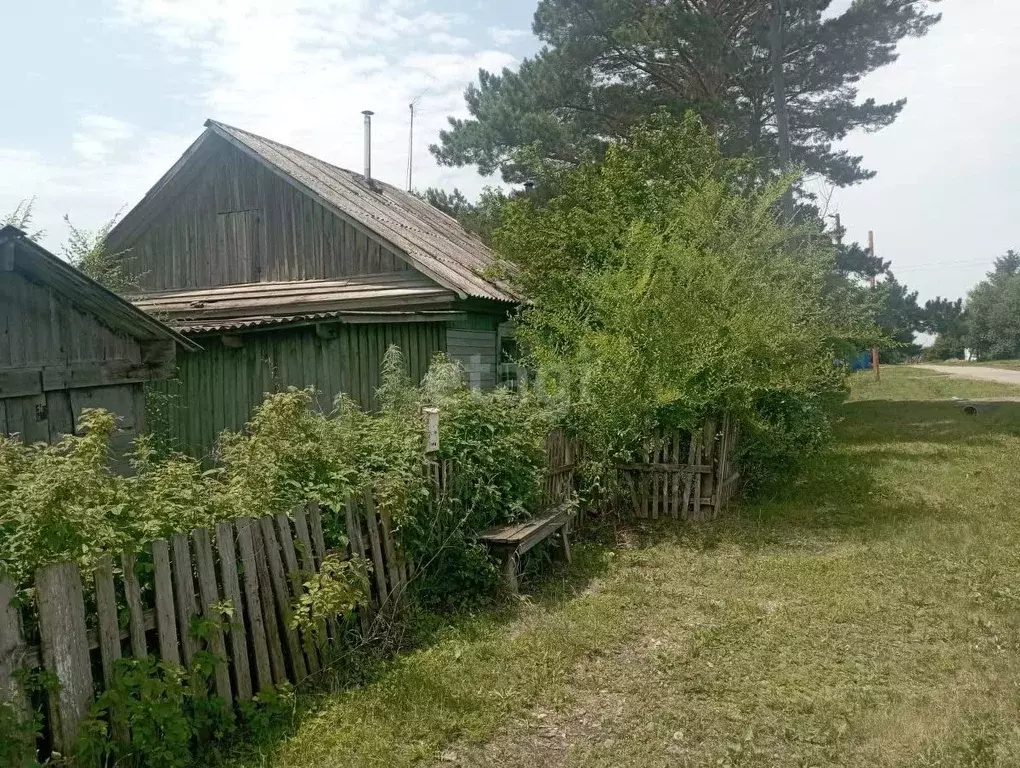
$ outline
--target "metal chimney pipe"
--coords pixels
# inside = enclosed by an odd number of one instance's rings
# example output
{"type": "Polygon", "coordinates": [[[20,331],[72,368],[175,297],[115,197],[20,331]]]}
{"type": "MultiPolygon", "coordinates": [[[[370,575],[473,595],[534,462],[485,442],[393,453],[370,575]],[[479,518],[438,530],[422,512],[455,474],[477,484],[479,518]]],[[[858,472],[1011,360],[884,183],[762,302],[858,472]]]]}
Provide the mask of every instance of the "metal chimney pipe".
{"type": "Polygon", "coordinates": [[[374,114],[372,110],[366,110],[362,113],[364,116],[364,175],[370,182],[372,179],[372,130],[371,119],[374,114]]]}

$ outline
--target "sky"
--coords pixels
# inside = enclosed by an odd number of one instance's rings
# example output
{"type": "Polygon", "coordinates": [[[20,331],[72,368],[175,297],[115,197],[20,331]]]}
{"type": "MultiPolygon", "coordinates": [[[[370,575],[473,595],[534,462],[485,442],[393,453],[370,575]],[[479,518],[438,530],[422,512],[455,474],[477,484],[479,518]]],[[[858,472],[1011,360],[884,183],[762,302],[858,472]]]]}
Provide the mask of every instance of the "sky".
{"type": "MultiPolygon", "coordinates": [[[[427,149],[451,116],[467,116],[462,91],[481,69],[513,68],[540,45],[529,30],[535,0],[116,0],[50,0],[45,3],[10,3],[3,13],[4,45],[0,46],[0,65],[11,83],[0,131],[0,213],[10,211],[23,199],[35,196],[35,227],[45,230],[43,243],[57,252],[65,236],[64,213],[79,227],[94,228],[135,204],[201,132],[205,118],[214,118],[297,147],[343,167],[362,168],[362,109],[375,110],[373,172],[381,179],[403,186],[408,162],[409,103],[418,101],[414,146],[414,186],[459,187],[471,196],[498,179],[480,177],[474,169],[438,168],[427,149]]],[[[828,210],[839,213],[851,239],[863,240],[874,229],[878,251],[922,298],[963,296],[984,275],[997,255],[1020,244],[1011,213],[1020,208],[1020,99],[1015,98],[1020,61],[1020,3],[1013,0],[943,0],[944,20],[927,37],[902,43],[900,60],[861,82],[861,94],[886,101],[906,96],[908,105],[895,125],[878,133],[851,135],[844,144],[879,175],[861,186],[833,192],[828,210]]],[[[834,11],[851,1],[835,0],[834,11]]]]}

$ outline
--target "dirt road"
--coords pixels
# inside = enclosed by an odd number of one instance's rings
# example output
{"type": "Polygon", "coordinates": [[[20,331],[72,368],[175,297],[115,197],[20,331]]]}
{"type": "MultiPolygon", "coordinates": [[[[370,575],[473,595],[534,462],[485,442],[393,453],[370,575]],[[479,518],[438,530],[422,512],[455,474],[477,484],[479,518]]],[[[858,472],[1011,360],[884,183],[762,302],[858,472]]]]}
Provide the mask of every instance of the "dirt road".
{"type": "Polygon", "coordinates": [[[980,366],[955,366],[922,364],[916,367],[956,377],[976,380],[1000,382],[1000,383],[1020,385],[1020,370],[1011,370],[980,366]]]}

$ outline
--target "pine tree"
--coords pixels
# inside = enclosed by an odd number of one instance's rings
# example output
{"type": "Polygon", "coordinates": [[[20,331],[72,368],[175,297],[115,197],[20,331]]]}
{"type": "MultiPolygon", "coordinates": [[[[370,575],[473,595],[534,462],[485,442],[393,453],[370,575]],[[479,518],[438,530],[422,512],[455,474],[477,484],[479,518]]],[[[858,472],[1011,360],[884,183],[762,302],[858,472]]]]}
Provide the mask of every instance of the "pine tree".
{"type": "Polygon", "coordinates": [[[925,34],[940,17],[928,11],[932,0],[855,0],[843,14],[825,15],[833,0],[784,0],[782,4],[782,79],[773,68],[773,0],[540,0],[532,28],[546,46],[516,71],[505,69],[499,74],[483,71],[465,93],[471,119],[453,119],[432,151],[443,165],[476,165],[483,175],[499,171],[506,182],[519,183],[529,179],[529,162],[536,156],[549,163],[570,165],[627,135],[632,126],[662,108],[678,117],[692,109],[714,130],[728,153],[757,157],[763,170],[773,172],[781,167],[776,125],[776,84],[781,81],[787,105],[793,163],[842,187],[872,177],[860,158],[833,146],[854,129],[876,130],[890,125],[902,111],[905,99],[883,104],[859,97],[857,84],[862,77],[896,60],[899,41],[925,34]]]}

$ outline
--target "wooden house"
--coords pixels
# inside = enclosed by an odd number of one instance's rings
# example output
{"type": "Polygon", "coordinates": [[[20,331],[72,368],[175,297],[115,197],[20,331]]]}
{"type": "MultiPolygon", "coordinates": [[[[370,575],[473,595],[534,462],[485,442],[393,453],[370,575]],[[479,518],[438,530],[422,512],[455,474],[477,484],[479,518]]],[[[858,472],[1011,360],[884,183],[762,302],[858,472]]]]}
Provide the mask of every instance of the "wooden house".
{"type": "Polygon", "coordinates": [[[74,433],[82,409],[102,407],[115,413],[122,419],[117,448],[123,446],[145,427],[144,383],[173,375],[178,346],[196,351],[199,346],[107,290],[28,238],[23,232],[11,225],[0,229],[0,434],[19,436],[25,442],[56,442],[62,434],[74,433]]]}
{"type": "Polygon", "coordinates": [[[363,174],[345,170],[280,143],[210,120],[201,136],[108,236],[110,249],[125,252],[125,265],[143,291],[130,299],[202,346],[204,351],[181,360],[177,388],[181,413],[173,435],[182,447],[195,454],[208,450],[221,430],[241,428],[266,392],[290,386],[315,386],[324,409],[343,391],[370,409],[374,404],[382,356],[389,345],[401,346],[417,381],[440,350],[463,364],[472,385],[485,388],[497,385],[503,328],[517,300],[506,284],[492,278],[493,255],[483,242],[454,220],[413,195],[363,174]]]}

